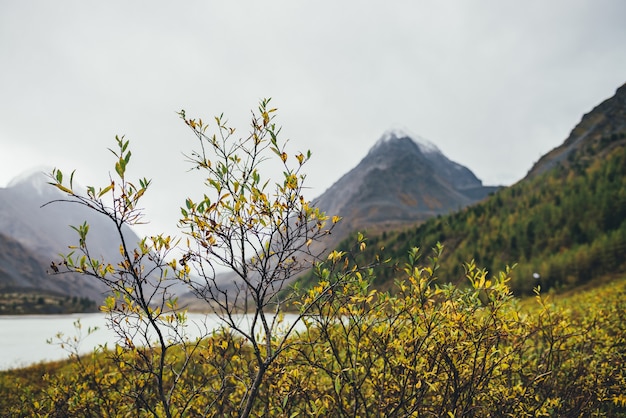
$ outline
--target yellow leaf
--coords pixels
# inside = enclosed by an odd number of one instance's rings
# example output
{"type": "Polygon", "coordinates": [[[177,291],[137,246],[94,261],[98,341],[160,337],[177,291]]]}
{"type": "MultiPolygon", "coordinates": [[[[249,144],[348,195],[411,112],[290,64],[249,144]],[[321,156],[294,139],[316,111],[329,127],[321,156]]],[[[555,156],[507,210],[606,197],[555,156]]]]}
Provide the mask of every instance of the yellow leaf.
{"type": "Polygon", "coordinates": [[[345,255],[345,252],[338,251],[334,250],[328,256],[328,260],[335,262],[340,260],[343,255],[345,255]]]}
{"type": "Polygon", "coordinates": [[[56,187],[62,191],[66,192],[66,193],[70,194],[74,193],[71,190],[60,184],[55,184],[56,187]]]}

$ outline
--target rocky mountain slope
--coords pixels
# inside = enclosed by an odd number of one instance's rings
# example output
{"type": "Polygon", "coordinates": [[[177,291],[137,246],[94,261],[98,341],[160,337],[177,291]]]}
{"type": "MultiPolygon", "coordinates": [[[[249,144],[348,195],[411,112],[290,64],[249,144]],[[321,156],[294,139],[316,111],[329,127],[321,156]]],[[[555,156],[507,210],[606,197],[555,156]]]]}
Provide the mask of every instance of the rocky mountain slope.
{"type": "Polygon", "coordinates": [[[603,146],[612,142],[617,143],[623,136],[626,131],[626,83],[618,89],[613,97],[607,99],[583,116],[581,120],[573,130],[563,144],[546,154],[532,167],[525,179],[533,178],[553,168],[559,164],[567,165],[571,154],[583,148],[596,147],[601,146],[606,152],[610,149],[603,146]]]}
{"type": "Polygon", "coordinates": [[[399,130],[390,130],[383,135],[358,165],[343,176],[318,198],[313,200],[317,206],[328,214],[343,217],[333,234],[335,244],[355,230],[381,231],[399,228],[404,225],[415,224],[435,216],[459,210],[484,198],[498,188],[485,186],[469,169],[448,159],[435,145],[421,138],[399,130]]]}

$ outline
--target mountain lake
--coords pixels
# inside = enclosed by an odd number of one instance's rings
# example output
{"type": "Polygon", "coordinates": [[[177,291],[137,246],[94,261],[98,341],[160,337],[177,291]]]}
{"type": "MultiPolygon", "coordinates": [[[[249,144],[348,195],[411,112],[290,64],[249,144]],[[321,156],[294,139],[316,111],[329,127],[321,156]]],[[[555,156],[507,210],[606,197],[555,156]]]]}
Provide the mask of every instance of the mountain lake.
{"type": "MultiPolygon", "coordinates": [[[[40,362],[66,359],[69,355],[68,351],[60,346],[57,334],[62,333],[65,339],[83,336],[79,348],[79,353],[84,354],[91,352],[100,345],[107,344],[109,349],[113,348],[118,338],[112,330],[108,329],[105,315],[101,313],[53,315],[0,316],[0,370],[4,370],[21,367],[40,362]],[[80,319],[81,331],[77,330],[75,323],[80,319]],[[99,328],[88,336],[88,328],[99,328]],[[46,340],[52,340],[50,345],[46,340]]],[[[210,331],[218,328],[220,322],[215,314],[205,314],[189,313],[186,330],[191,340],[200,335],[200,329],[206,328],[210,331]]],[[[282,326],[287,326],[297,319],[295,314],[285,314],[282,326]]],[[[251,317],[242,314],[242,322],[251,317]]],[[[303,324],[299,323],[295,328],[303,330],[303,324]]]]}

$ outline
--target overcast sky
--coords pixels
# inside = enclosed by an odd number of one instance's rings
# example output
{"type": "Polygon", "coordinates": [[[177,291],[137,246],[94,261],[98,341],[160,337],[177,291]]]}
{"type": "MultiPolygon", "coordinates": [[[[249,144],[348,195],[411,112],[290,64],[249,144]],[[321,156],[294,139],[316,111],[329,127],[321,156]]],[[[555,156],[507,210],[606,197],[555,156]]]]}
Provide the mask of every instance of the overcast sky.
{"type": "Polygon", "coordinates": [[[203,191],[181,155],[196,147],[195,139],[175,113],[184,108],[189,115],[208,119],[223,112],[242,135],[248,132],[249,113],[262,97],[270,97],[279,110],[277,122],[294,150],[311,150],[314,156],[307,168],[310,198],[316,197],[358,163],[386,129],[402,127],[435,143],[449,158],[470,168],[486,184],[511,184],[522,178],[539,157],[562,143],[579,119],[626,81],[626,1],[621,0],[331,1],[64,1],[0,0],[0,187],[25,170],[41,166],[77,169],[77,179],[84,184],[104,184],[113,162],[106,148],[113,146],[115,134],[126,135],[133,150],[134,174],[153,178],[153,188],[145,203],[151,224],[143,233],[172,232],[185,196],[201,196],[203,191]]]}

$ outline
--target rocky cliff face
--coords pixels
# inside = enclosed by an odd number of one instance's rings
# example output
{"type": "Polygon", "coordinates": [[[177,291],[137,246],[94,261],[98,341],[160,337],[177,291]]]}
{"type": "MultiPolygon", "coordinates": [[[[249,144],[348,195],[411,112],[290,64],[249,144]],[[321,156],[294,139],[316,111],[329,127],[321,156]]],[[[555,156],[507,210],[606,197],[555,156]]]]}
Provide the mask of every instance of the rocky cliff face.
{"type": "Polygon", "coordinates": [[[482,199],[496,188],[483,186],[481,181],[467,168],[450,160],[434,145],[425,140],[398,130],[393,130],[385,133],[360,163],[341,178],[314,202],[328,214],[342,216],[343,219],[334,234],[338,240],[354,230],[361,229],[382,230],[420,222],[430,217],[455,211],[482,199]]]}
{"type": "Polygon", "coordinates": [[[580,150],[587,152],[600,153],[605,152],[617,144],[623,142],[626,137],[626,83],[616,90],[615,96],[606,100],[597,106],[591,111],[583,116],[581,120],[573,130],[563,144],[543,156],[529,171],[525,179],[530,179],[547,171],[559,164],[567,164],[571,154],[580,150]]]}

